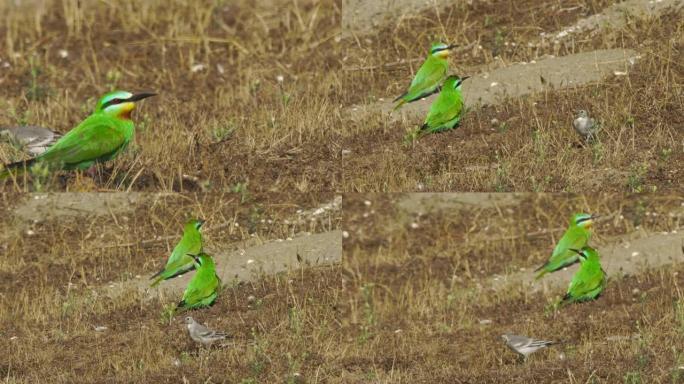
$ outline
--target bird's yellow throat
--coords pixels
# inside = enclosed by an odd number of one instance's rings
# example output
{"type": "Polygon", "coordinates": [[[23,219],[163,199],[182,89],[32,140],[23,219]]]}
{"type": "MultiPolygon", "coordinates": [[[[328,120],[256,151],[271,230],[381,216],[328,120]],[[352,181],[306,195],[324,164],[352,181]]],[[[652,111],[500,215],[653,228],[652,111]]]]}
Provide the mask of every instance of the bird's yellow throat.
{"type": "Polygon", "coordinates": [[[127,103],[122,103],[120,106],[119,112],[117,115],[118,118],[130,120],[131,118],[131,113],[135,108],[135,103],[131,102],[125,102],[127,103]]]}

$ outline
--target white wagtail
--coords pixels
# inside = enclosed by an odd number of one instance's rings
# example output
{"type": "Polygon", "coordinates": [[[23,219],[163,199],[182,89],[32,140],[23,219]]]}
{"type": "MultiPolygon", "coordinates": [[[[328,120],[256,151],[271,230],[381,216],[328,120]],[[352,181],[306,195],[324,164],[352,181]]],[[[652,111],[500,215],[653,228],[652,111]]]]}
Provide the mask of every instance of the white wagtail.
{"type": "Polygon", "coordinates": [[[224,340],[228,335],[222,332],[218,332],[211,329],[195,321],[192,317],[189,316],[185,318],[185,323],[189,332],[190,337],[196,342],[200,343],[206,347],[210,346],[217,341],[224,340]]]}
{"type": "Polygon", "coordinates": [[[588,114],[585,110],[579,110],[577,116],[573,122],[573,126],[576,132],[587,142],[591,142],[596,139],[596,134],[598,130],[598,126],[593,118],[590,118],[588,114]]]}
{"type": "Polygon", "coordinates": [[[6,141],[20,149],[25,151],[33,156],[37,156],[41,154],[62,137],[62,135],[49,129],[36,126],[15,126],[17,127],[0,128],[0,141],[6,141]]]}
{"type": "Polygon", "coordinates": [[[509,334],[503,334],[502,338],[510,349],[519,354],[525,359],[531,354],[550,345],[555,344],[555,342],[551,341],[538,340],[534,339],[524,336],[509,334]]]}

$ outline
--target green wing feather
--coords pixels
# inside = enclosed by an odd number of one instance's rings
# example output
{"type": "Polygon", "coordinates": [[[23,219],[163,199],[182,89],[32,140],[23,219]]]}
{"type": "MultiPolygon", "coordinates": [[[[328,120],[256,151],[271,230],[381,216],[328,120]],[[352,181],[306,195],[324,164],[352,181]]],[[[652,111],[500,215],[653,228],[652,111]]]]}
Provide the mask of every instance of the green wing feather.
{"type": "Polygon", "coordinates": [[[563,302],[580,302],[594,299],[601,293],[605,286],[605,273],[600,266],[600,262],[596,261],[594,262],[589,262],[590,264],[582,266],[580,268],[573,278],[571,282],[566,295],[563,299],[563,302]]]}
{"type": "Polygon", "coordinates": [[[552,255],[546,263],[537,269],[539,272],[536,277],[538,279],[547,273],[554,272],[565,267],[573,264],[579,261],[578,255],[569,249],[582,249],[588,242],[591,236],[589,231],[579,227],[572,227],[566,231],[554,249],[552,255]]]}
{"type": "Polygon", "coordinates": [[[49,149],[36,159],[54,164],[60,164],[65,169],[85,169],[97,161],[109,160],[115,157],[120,151],[126,147],[132,137],[132,121],[117,121],[110,117],[102,115],[91,115],[74,129],[70,131],[49,149]],[[130,123],[130,127],[125,126],[130,123]]]}
{"type": "Polygon", "coordinates": [[[179,308],[197,308],[210,305],[215,301],[220,281],[215,270],[215,266],[210,256],[204,256],[208,259],[198,269],[195,275],[189,283],[184,293],[182,301],[178,305],[179,308]]]}
{"type": "Polygon", "coordinates": [[[196,307],[198,304],[202,304],[205,299],[209,298],[215,294],[218,287],[218,280],[215,276],[205,279],[208,281],[202,281],[198,282],[193,279],[184,293],[183,300],[188,308],[196,307]]]}
{"type": "Polygon", "coordinates": [[[462,97],[457,91],[451,90],[443,89],[439,96],[431,106],[424,124],[420,129],[432,132],[436,132],[447,129],[451,129],[459,123],[463,107],[462,97]]]}
{"type": "Polygon", "coordinates": [[[157,278],[151,285],[153,288],[163,280],[167,280],[194,269],[194,261],[193,257],[188,255],[198,255],[202,250],[202,243],[201,234],[198,230],[191,228],[185,232],[178,244],[174,248],[164,268],[159,272],[150,278],[157,278]]]}
{"type": "Polygon", "coordinates": [[[420,68],[414,77],[407,91],[393,101],[403,100],[397,107],[401,105],[405,102],[412,102],[432,94],[438,91],[442,82],[446,76],[448,71],[448,61],[445,59],[441,59],[429,56],[420,68]]]}

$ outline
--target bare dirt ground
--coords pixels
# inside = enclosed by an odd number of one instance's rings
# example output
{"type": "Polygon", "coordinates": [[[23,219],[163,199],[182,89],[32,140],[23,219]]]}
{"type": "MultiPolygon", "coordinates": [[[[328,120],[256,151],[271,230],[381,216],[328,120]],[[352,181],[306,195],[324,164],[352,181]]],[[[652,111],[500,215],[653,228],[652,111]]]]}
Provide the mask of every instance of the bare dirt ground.
{"type": "Polygon", "coordinates": [[[0,375],[6,383],[155,382],[201,381],[236,382],[291,381],[302,375],[327,377],[330,373],[315,370],[316,361],[326,358],[330,324],[337,316],[334,304],[339,285],[341,246],[341,197],[333,194],[261,194],[247,196],[236,194],[59,193],[23,195],[3,194],[0,198],[0,254],[0,277],[4,283],[0,291],[0,349],[11,352],[0,359],[0,375]],[[184,223],[191,215],[208,220],[203,228],[206,251],[214,256],[224,287],[213,308],[191,313],[197,320],[228,332],[232,337],[229,347],[210,351],[198,349],[190,340],[181,322],[184,315],[172,316],[168,309],[178,301],[190,274],[161,284],[160,289],[147,289],[149,276],[160,269],[179,237],[184,223]]]}
{"type": "Polygon", "coordinates": [[[681,382],[683,373],[680,343],[682,339],[682,281],[684,198],[674,195],[621,195],[602,193],[589,195],[509,194],[470,194],[357,194],[344,197],[344,273],[357,296],[351,306],[350,327],[356,327],[358,345],[347,350],[349,362],[344,376],[351,382],[375,382],[538,383],[559,382],[582,383],[644,383],[681,382]],[[529,280],[535,268],[544,262],[567,224],[568,217],[575,211],[588,211],[605,215],[595,226],[592,244],[598,249],[609,278],[606,290],[597,301],[566,307],[554,312],[551,304],[563,295],[576,265],[531,284],[529,280]],[[562,342],[557,346],[532,356],[524,365],[505,346],[499,336],[507,331],[562,342]]]}
{"type": "Polygon", "coordinates": [[[650,2],[633,0],[619,3],[606,1],[518,2],[506,1],[457,2],[445,6],[430,2],[422,11],[406,10],[397,16],[389,1],[377,2],[387,5],[381,22],[371,33],[349,21],[344,41],[344,82],[349,90],[345,115],[348,127],[343,140],[344,186],[346,191],[561,191],[580,192],[584,190],[645,191],[682,190],[679,164],[684,161],[682,121],[679,117],[684,109],[681,86],[684,73],[681,65],[682,3],[675,1],[650,2]],[[465,81],[463,89],[469,110],[460,128],[451,132],[427,137],[410,146],[403,145],[402,137],[421,123],[432,99],[419,101],[389,116],[390,101],[403,90],[423,60],[431,40],[441,40],[460,44],[451,59],[451,72],[474,77],[465,81]],[[601,139],[593,145],[582,145],[570,124],[579,109],[584,109],[601,122],[601,139]]]}
{"type": "MultiPolygon", "coordinates": [[[[159,96],[145,100],[132,115],[136,125],[135,141],[118,158],[99,167],[94,177],[61,171],[46,177],[3,183],[3,191],[221,191],[238,188],[256,191],[334,191],[339,189],[339,103],[335,95],[340,92],[339,71],[340,45],[336,41],[340,30],[341,6],[336,0],[198,1],[81,2],[70,0],[42,0],[38,1],[5,1],[0,6],[4,16],[0,22],[0,127],[27,124],[45,126],[64,134],[90,114],[101,95],[113,89],[157,92],[159,96]]],[[[0,145],[0,164],[27,157],[6,145],[0,145]]]]}

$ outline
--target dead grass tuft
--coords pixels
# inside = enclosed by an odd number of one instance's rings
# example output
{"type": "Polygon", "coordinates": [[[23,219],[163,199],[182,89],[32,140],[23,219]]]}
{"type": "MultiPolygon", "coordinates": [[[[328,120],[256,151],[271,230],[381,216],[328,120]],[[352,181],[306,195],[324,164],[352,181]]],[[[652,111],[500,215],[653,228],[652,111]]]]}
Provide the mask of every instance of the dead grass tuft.
{"type": "MultiPolygon", "coordinates": [[[[40,185],[22,180],[8,186],[14,190],[43,189],[93,190],[216,191],[246,184],[252,191],[311,191],[334,190],[338,182],[336,162],[339,131],[336,91],[339,87],[336,37],[340,6],[334,1],[224,1],[176,2],[158,1],[98,3],[45,0],[35,6],[15,6],[11,2],[1,7],[7,15],[0,24],[5,37],[0,44],[0,82],[3,86],[0,119],[1,126],[28,123],[50,127],[64,133],[81,121],[93,108],[98,96],[111,89],[154,90],[161,95],[143,103],[134,116],[137,130],[135,143],[120,158],[101,167],[94,182],[84,183],[72,173],[51,178],[40,185]]],[[[2,150],[0,160],[7,162],[18,159],[2,150]]]]}
{"type": "Polygon", "coordinates": [[[558,56],[607,48],[635,48],[642,56],[626,76],[614,76],[587,86],[550,89],[543,93],[517,99],[504,100],[502,104],[472,109],[457,130],[424,138],[411,147],[402,146],[402,137],[421,121],[391,121],[382,113],[371,113],[360,121],[350,120],[343,139],[344,161],[344,183],[346,191],[556,191],[579,192],[596,189],[635,192],[680,190],[682,185],[679,163],[684,162],[682,119],[684,104],[681,87],[684,71],[681,44],[684,28],[681,11],[668,13],[656,19],[632,18],[620,29],[603,29],[598,34],[578,33],[558,44],[543,43],[539,33],[553,33],[570,25],[580,18],[600,11],[608,2],[580,2],[572,12],[560,12],[568,3],[548,2],[544,7],[535,2],[536,12],[529,12],[530,2],[494,1],[455,5],[437,15],[433,9],[380,30],[377,35],[347,40],[344,80],[349,105],[371,104],[381,99],[390,100],[402,90],[423,59],[425,48],[433,38],[473,47],[458,54],[452,61],[454,72],[470,75],[513,63],[539,60],[549,54],[558,56]],[[579,109],[587,110],[602,123],[600,140],[593,145],[581,145],[572,127],[572,120],[579,109]],[[410,59],[406,64],[397,63],[401,59],[410,59]]]}

